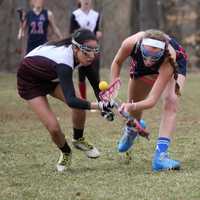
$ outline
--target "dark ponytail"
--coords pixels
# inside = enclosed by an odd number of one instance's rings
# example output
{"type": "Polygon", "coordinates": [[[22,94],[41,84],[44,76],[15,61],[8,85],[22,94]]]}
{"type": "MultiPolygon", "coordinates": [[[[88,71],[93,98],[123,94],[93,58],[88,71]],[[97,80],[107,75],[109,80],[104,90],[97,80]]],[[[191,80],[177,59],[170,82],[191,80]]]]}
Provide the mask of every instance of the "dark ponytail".
{"type": "Polygon", "coordinates": [[[60,40],[54,41],[50,41],[45,44],[47,45],[53,45],[58,47],[61,46],[69,46],[71,44],[72,38],[73,37],[67,37],[69,38],[65,38],[60,40]]]}
{"type": "Polygon", "coordinates": [[[89,30],[87,29],[81,28],[77,30],[76,30],[70,37],[62,39],[62,40],[55,41],[51,41],[45,44],[48,45],[53,45],[58,47],[59,46],[70,46],[68,45],[72,44],[72,37],[77,43],[82,44],[89,40],[93,40],[97,41],[95,34],[89,30]]]}

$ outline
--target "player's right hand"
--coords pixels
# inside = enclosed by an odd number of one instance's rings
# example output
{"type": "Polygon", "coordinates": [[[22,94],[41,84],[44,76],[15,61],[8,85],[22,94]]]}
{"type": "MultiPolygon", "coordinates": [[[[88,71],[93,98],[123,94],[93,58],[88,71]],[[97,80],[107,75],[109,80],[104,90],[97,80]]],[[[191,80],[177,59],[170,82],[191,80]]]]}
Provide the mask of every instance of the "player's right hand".
{"type": "Polygon", "coordinates": [[[122,103],[120,107],[118,108],[118,112],[121,113],[123,112],[130,113],[135,110],[135,104],[133,103],[122,103]]]}

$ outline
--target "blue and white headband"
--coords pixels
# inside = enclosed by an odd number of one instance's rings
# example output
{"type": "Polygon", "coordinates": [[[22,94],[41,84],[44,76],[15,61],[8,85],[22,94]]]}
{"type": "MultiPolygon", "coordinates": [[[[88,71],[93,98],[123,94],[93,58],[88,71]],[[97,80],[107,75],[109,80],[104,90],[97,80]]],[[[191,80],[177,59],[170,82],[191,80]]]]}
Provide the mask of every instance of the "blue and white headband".
{"type": "Polygon", "coordinates": [[[166,46],[165,42],[158,40],[150,38],[144,38],[142,41],[141,45],[145,45],[153,47],[159,48],[163,50],[165,49],[165,44],[166,46]]]}

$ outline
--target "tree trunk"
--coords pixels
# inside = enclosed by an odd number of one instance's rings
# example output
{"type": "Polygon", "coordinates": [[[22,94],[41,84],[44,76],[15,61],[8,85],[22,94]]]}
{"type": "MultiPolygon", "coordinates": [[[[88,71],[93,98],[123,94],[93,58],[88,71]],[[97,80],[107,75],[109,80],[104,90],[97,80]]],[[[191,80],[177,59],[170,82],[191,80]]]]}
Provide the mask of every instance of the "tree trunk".
{"type": "Polygon", "coordinates": [[[159,23],[157,14],[158,12],[157,0],[150,0],[152,1],[146,0],[139,0],[139,13],[140,30],[153,29],[158,29],[159,27],[159,23]]]}
{"type": "Polygon", "coordinates": [[[132,0],[131,2],[131,6],[130,19],[131,33],[133,34],[139,31],[140,31],[140,18],[139,14],[140,6],[140,0],[132,0]]]}

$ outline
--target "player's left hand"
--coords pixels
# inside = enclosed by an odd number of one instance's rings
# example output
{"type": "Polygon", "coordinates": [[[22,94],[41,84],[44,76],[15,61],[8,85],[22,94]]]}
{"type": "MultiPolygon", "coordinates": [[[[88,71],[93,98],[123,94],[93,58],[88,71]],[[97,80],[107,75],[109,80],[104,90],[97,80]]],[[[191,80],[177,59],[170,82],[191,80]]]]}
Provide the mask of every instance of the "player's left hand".
{"type": "Polygon", "coordinates": [[[124,112],[129,113],[134,110],[132,110],[133,104],[131,103],[122,103],[120,107],[118,109],[119,114],[120,113],[124,112]]]}

